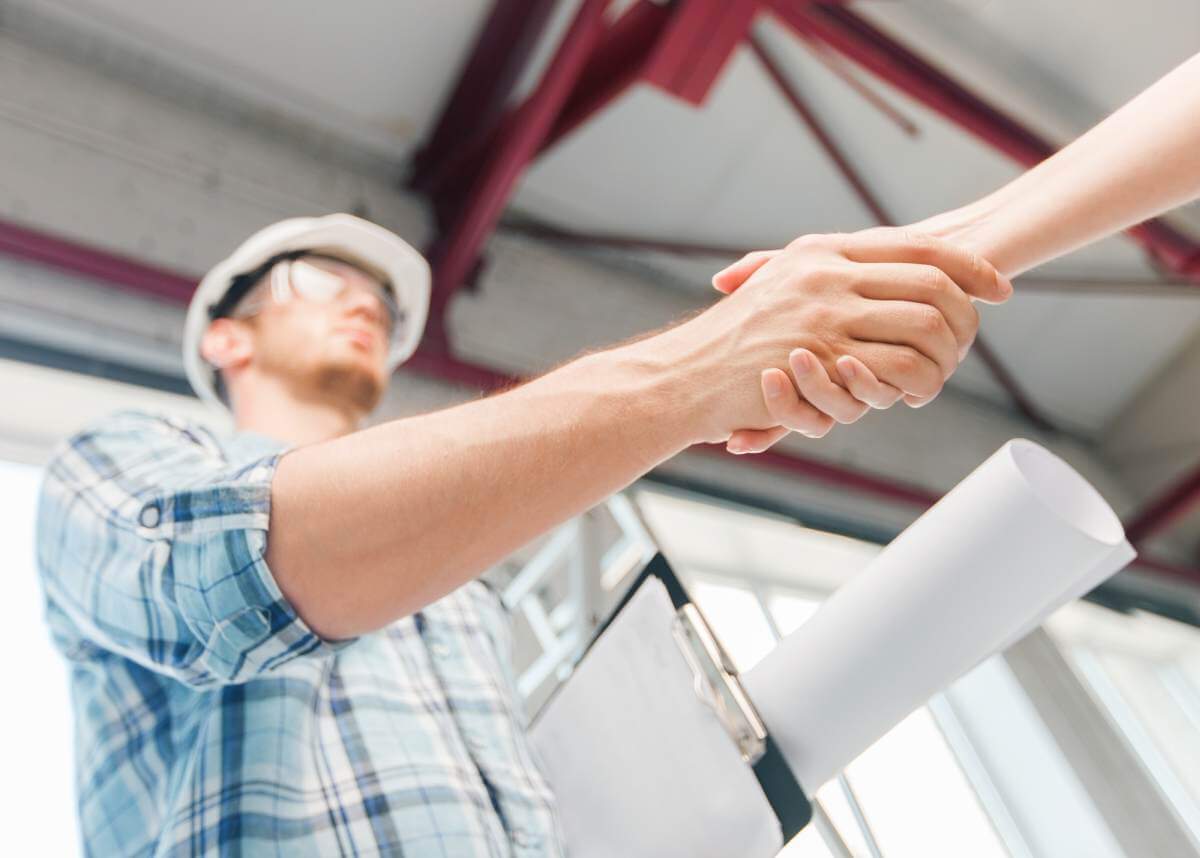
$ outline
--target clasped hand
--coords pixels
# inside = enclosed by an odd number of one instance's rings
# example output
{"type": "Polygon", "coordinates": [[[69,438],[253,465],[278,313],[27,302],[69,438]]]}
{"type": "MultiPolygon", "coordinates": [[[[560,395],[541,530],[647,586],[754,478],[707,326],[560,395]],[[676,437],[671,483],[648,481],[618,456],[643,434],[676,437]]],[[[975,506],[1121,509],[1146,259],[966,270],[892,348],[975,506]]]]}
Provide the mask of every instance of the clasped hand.
{"type": "Polygon", "coordinates": [[[805,235],[781,249],[749,254],[713,276],[713,287],[727,295],[784,288],[808,295],[823,293],[820,313],[807,330],[797,332],[796,346],[788,356],[788,372],[776,365],[763,368],[760,378],[762,397],[774,426],[738,429],[729,436],[726,447],[733,453],[762,452],[793,431],[815,439],[823,436],[837,423],[854,423],[870,409],[885,409],[902,400],[911,407],[921,407],[934,399],[972,346],[980,324],[975,302],[1002,303],[1012,295],[1012,284],[982,257],[940,239],[899,228],[878,228],[853,234],[805,235]]]}

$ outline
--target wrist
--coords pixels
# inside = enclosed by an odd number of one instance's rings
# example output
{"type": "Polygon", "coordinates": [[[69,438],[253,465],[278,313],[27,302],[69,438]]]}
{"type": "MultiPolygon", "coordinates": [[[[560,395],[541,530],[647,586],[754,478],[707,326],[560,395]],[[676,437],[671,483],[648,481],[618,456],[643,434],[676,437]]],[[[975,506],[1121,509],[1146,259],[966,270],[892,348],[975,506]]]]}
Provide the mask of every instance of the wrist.
{"type": "Polygon", "coordinates": [[[720,366],[713,366],[711,350],[703,347],[704,340],[697,328],[702,315],[655,335],[592,356],[602,363],[614,389],[637,402],[639,417],[653,422],[661,433],[677,446],[675,453],[694,444],[719,440],[720,431],[713,424],[719,401],[720,366]]]}
{"type": "Polygon", "coordinates": [[[1014,220],[1015,212],[1007,205],[1006,192],[1008,188],[1003,189],[970,204],[909,225],[909,229],[948,241],[985,259],[1006,277],[1012,277],[1029,267],[1028,253],[1019,252],[1030,243],[1024,234],[1036,225],[1027,218],[1014,220]]]}
{"type": "Polygon", "coordinates": [[[936,215],[912,224],[907,228],[919,233],[931,235],[975,252],[981,252],[979,246],[983,243],[988,217],[988,213],[982,200],[966,206],[936,215]]]}

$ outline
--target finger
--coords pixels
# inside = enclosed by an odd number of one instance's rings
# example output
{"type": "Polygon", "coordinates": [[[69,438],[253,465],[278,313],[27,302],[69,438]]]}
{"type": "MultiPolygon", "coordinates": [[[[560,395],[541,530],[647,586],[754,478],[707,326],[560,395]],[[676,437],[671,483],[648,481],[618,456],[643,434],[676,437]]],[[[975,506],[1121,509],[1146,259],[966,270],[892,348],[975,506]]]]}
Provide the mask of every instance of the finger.
{"type": "Polygon", "coordinates": [[[860,262],[904,262],[933,265],[941,269],[969,295],[987,303],[1002,303],[1012,296],[1013,288],[1011,282],[983,257],[951,242],[929,235],[918,233],[902,228],[878,228],[848,235],[842,239],[842,252],[849,259],[860,262]]]}
{"type": "Polygon", "coordinates": [[[905,403],[912,408],[921,408],[933,401],[937,396],[931,396],[925,397],[905,394],[903,398],[905,403]]]}
{"type": "Polygon", "coordinates": [[[976,337],[980,319],[978,310],[966,292],[943,271],[935,266],[909,263],[875,263],[863,265],[858,292],[864,297],[879,300],[902,300],[927,304],[939,310],[951,328],[959,347],[959,362],[965,357],[976,337]]]}
{"type": "Polygon", "coordinates": [[[858,341],[907,346],[915,350],[938,365],[945,380],[958,368],[959,345],[945,318],[938,309],[930,305],[904,301],[865,301],[866,309],[846,326],[846,332],[858,341]]]}
{"type": "MultiPolygon", "coordinates": [[[[772,367],[761,374],[761,386],[768,411],[773,419],[782,426],[811,438],[822,438],[832,427],[835,418],[812,403],[803,399],[786,372],[772,367]]],[[[817,369],[829,384],[828,377],[818,363],[817,369]]]]}
{"type": "Polygon", "coordinates": [[[764,452],[784,437],[790,434],[790,430],[782,426],[761,430],[739,430],[733,433],[727,443],[727,450],[732,453],[740,455],[764,452]]]}
{"type": "Polygon", "coordinates": [[[889,408],[905,395],[902,391],[877,379],[870,369],[858,359],[850,355],[842,355],[835,364],[844,384],[852,395],[860,401],[880,410],[889,408]]]}
{"type": "Polygon", "coordinates": [[[711,280],[713,287],[722,293],[729,294],[737,289],[768,261],[780,252],[776,250],[766,250],[748,253],[736,262],[716,273],[711,280]]]}
{"type": "Polygon", "coordinates": [[[869,408],[867,404],[858,400],[846,390],[831,380],[824,367],[812,352],[805,349],[796,349],[789,356],[789,363],[800,395],[814,408],[843,424],[853,423],[863,416],[869,408]]]}
{"type": "Polygon", "coordinates": [[[910,346],[876,342],[856,342],[851,350],[871,371],[877,379],[896,388],[913,397],[933,399],[940,392],[946,380],[938,364],[910,346]]]}

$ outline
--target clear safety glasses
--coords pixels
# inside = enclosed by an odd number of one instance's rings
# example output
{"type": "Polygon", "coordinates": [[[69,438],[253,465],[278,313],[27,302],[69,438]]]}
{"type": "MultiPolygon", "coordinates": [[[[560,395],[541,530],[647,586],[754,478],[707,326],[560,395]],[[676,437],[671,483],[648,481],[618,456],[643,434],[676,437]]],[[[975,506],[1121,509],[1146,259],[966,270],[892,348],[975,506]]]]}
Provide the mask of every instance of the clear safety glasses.
{"type": "Polygon", "coordinates": [[[300,300],[321,304],[331,304],[349,295],[352,290],[369,293],[375,301],[378,315],[387,332],[389,359],[402,349],[405,337],[405,314],[390,289],[352,264],[333,258],[307,256],[294,259],[281,260],[272,267],[266,280],[238,303],[231,316],[235,318],[248,318],[260,312],[267,303],[286,304],[291,301],[300,300]]]}

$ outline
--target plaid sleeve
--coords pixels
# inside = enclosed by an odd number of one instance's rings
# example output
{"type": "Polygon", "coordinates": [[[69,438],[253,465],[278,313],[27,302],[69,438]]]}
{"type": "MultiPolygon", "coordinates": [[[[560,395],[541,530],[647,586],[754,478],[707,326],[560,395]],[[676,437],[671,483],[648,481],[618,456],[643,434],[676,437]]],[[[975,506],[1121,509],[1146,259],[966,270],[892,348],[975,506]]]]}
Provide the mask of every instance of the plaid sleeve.
{"type": "Polygon", "coordinates": [[[322,640],[305,625],[280,591],[265,560],[270,508],[270,487],[280,453],[232,466],[207,434],[172,419],[125,412],[73,437],[59,450],[46,469],[38,510],[38,562],[48,599],[69,617],[83,639],[195,686],[242,682],[301,657],[320,658],[352,642],[322,640]]]}

